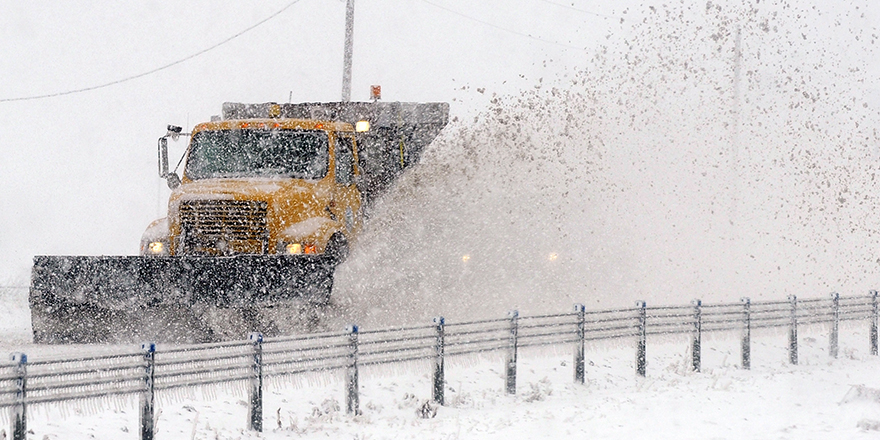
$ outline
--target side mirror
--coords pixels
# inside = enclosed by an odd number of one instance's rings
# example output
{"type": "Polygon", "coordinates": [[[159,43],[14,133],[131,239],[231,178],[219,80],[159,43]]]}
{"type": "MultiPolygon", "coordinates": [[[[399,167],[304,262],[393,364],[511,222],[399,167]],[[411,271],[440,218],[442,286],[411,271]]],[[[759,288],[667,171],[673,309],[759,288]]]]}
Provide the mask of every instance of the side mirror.
{"type": "Polygon", "coordinates": [[[165,177],[168,186],[172,191],[181,185],[181,180],[179,176],[175,173],[168,173],[165,177]]]}
{"type": "Polygon", "coordinates": [[[173,190],[181,185],[181,178],[174,172],[169,172],[168,153],[168,138],[171,136],[172,140],[176,140],[182,135],[189,136],[191,133],[182,133],[182,127],[170,125],[167,128],[168,131],[165,136],[160,137],[158,141],[158,158],[159,176],[166,180],[168,187],[173,190]]]}
{"type": "Polygon", "coordinates": [[[167,178],[168,174],[168,147],[167,136],[159,137],[158,146],[158,154],[159,176],[162,178],[167,178]]]}

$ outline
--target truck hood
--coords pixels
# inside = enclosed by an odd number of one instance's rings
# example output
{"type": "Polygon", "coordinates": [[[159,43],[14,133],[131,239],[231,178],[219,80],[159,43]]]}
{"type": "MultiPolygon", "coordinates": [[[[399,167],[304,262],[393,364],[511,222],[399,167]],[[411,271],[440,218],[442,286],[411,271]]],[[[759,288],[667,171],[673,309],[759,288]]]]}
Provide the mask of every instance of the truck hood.
{"type": "MultiPolygon", "coordinates": [[[[177,214],[181,202],[195,200],[239,200],[264,201],[268,203],[270,221],[284,219],[288,222],[299,222],[311,218],[324,215],[325,208],[332,196],[330,184],[324,181],[309,181],[290,179],[255,179],[206,179],[186,182],[173,192],[169,200],[169,216],[173,224],[176,220],[177,214]]],[[[291,225],[280,223],[274,226],[283,228],[291,225]]]]}
{"type": "Polygon", "coordinates": [[[171,201],[233,199],[266,201],[271,203],[276,196],[282,193],[286,196],[298,194],[314,194],[320,197],[321,190],[324,186],[318,181],[308,181],[288,179],[225,179],[205,179],[187,182],[176,189],[171,196],[171,201]]]}

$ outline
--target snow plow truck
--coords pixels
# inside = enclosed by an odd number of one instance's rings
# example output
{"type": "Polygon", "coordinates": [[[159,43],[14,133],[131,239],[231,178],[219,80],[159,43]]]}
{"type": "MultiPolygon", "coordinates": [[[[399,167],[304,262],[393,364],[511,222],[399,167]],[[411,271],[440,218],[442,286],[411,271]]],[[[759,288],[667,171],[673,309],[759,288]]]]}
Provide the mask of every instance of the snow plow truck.
{"type": "Polygon", "coordinates": [[[223,103],[222,115],[195,126],[190,134],[172,125],[158,141],[159,173],[171,190],[167,217],[154,221],[142,236],[139,256],[35,256],[29,297],[34,338],[36,343],[77,343],[149,340],[168,342],[204,342],[244,337],[250,331],[281,333],[278,316],[293,322],[293,328],[314,326],[320,311],[330,303],[335,267],[345,260],[362,227],[366,205],[387,190],[407,168],[418,162],[422,152],[447,124],[449,108],[447,103],[399,103],[374,101],[286,104],[267,103],[259,104],[223,103]],[[168,141],[189,135],[189,143],[177,169],[169,171],[168,141]]]}

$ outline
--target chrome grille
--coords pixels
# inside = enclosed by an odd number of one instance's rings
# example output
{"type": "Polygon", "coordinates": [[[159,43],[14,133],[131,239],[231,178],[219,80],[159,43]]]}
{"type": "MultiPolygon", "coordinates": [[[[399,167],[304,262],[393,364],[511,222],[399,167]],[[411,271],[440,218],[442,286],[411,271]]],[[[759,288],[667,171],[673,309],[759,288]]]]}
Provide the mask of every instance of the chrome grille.
{"type": "Polygon", "coordinates": [[[262,201],[216,200],[183,201],[180,206],[180,223],[183,236],[185,250],[189,251],[208,248],[214,248],[219,243],[227,244],[233,242],[259,242],[264,244],[262,252],[265,252],[265,245],[268,240],[267,213],[267,203],[262,201]]]}

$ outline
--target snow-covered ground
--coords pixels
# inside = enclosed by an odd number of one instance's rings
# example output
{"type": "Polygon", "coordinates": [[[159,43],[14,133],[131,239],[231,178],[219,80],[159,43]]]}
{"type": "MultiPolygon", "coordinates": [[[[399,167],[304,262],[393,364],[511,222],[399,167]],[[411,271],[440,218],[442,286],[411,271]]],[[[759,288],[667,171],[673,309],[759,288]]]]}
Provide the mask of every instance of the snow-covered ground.
{"type": "MultiPolygon", "coordinates": [[[[786,333],[772,330],[753,332],[752,371],[739,368],[739,339],[735,333],[703,336],[703,372],[691,372],[687,337],[649,338],[647,378],[635,376],[633,340],[594,343],[587,348],[586,384],[573,383],[571,347],[524,349],[519,354],[517,396],[505,395],[501,355],[452,359],[447,363],[446,407],[428,403],[431,396],[430,365],[419,363],[363,368],[360,379],[360,416],[345,415],[342,372],[308,375],[285,381],[267,380],[265,395],[263,434],[246,430],[247,405],[243,385],[186,390],[158,396],[156,439],[342,438],[369,439],[392,438],[490,438],[509,439],[558,438],[709,438],[732,439],[775,438],[785,439],[846,438],[860,439],[880,437],[880,359],[868,353],[868,322],[842,324],[840,359],[828,358],[827,327],[800,327],[800,365],[787,364],[786,333]]],[[[32,439],[138,438],[135,396],[124,399],[30,406],[29,426],[32,439]]],[[[59,353],[59,348],[27,344],[28,323],[21,319],[22,295],[6,297],[0,350],[29,352],[32,359],[59,353]]],[[[60,351],[101,350],[107,347],[67,346],[60,351]]]]}

